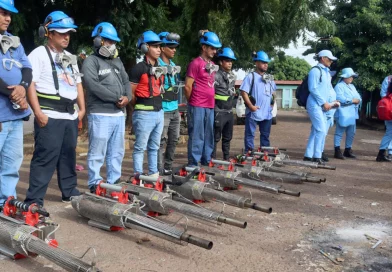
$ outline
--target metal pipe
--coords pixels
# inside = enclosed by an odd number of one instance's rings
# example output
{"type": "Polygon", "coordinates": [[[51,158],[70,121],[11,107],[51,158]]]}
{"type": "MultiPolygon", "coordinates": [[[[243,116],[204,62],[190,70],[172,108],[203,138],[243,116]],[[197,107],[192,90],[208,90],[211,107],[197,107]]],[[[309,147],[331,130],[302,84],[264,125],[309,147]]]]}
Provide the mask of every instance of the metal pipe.
{"type": "Polygon", "coordinates": [[[184,233],[181,237],[180,239],[183,241],[206,249],[209,250],[213,247],[213,242],[211,241],[205,240],[205,239],[194,236],[184,233]]]}
{"type": "Polygon", "coordinates": [[[220,160],[218,160],[212,159],[211,162],[216,164],[225,165],[230,165],[231,163],[231,162],[220,160]]]}
{"type": "Polygon", "coordinates": [[[154,183],[158,181],[159,177],[154,177],[142,175],[141,175],[137,178],[140,180],[141,180],[149,182],[154,183]]]}
{"type": "Polygon", "coordinates": [[[221,216],[218,217],[218,222],[227,224],[241,228],[245,229],[247,227],[247,223],[246,221],[244,222],[221,215],[221,216]]]}
{"type": "Polygon", "coordinates": [[[300,197],[300,194],[302,193],[298,192],[292,191],[285,189],[279,189],[279,193],[286,194],[291,196],[300,197]]]}
{"type": "MultiPolygon", "coordinates": [[[[105,183],[101,183],[98,185],[102,188],[113,191],[120,192],[122,191],[123,187],[122,187],[118,185],[105,183]]],[[[134,195],[139,195],[139,192],[134,190],[126,189],[125,192],[130,193],[134,195]]]]}
{"type": "Polygon", "coordinates": [[[268,213],[268,214],[272,213],[272,207],[267,207],[261,206],[255,203],[247,203],[244,205],[248,208],[249,208],[263,212],[268,213]]]}

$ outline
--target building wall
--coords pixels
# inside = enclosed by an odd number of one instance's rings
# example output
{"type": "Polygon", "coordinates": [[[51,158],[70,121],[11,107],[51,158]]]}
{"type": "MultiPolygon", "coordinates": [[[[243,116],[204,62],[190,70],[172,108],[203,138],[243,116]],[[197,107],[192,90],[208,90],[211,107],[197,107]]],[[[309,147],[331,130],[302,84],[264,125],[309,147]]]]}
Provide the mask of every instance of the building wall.
{"type": "Polygon", "coordinates": [[[300,108],[297,104],[295,96],[295,93],[297,86],[291,85],[288,86],[284,85],[277,85],[276,96],[276,102],[279,110],[280,109],[296,109],[300,108]]]}

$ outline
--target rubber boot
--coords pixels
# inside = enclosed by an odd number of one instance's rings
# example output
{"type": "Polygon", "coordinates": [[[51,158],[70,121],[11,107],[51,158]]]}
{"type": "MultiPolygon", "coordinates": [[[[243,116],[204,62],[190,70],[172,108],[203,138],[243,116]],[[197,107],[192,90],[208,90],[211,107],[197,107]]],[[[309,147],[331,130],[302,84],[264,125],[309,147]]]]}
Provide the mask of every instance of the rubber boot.
{"type": "Polygon", "coordinates": [[[376,159],[377,162],[391,162],[392,160],[388,158],[385,154],[385,149],[380,149],[376,159]]]}
{"type": "Polygon", "coordinates": [[[351,148],[345,148],[343,155],[345,157],[355,159],[356,157],[353,153],[351,148]]]}
{"type": "Polygon", "coordinates": [[[328,162],[329,160],[329,159],[323,151],[322,156],[322,158],[321,158],[324,162],[328,162]]]}
{"type": "Polygon", "coordinates": [[[345,160],[343,159],[345,159],[341,151],[340,146],[339,146],[335,147],[335,149],[334,158],[339,159],[345,160]]]}

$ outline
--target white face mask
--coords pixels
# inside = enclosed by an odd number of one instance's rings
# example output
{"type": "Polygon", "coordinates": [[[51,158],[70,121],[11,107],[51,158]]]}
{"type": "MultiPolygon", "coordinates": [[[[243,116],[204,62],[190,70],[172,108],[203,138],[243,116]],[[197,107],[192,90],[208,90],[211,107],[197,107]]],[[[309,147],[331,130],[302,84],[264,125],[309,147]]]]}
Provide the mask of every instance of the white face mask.
{"type": "Polygon", "coordinates": [[[20,38],[16,36],[12,36],[2,35],[0,33],[0,46],[4,54],[11,48],[15,48],[19,47],[20,43],[20,38]]]}
{"type": "Polygon", "coordinates": [[[63,53],[57,53],[55,58],[55,62],[59,65],[65,70],[70,65],[76,65],[77,63],[77,57],[74,55],[67,55],[63,53]]]}
{"type": "Polygon", "coordinates": [[[113,45],[107,46],[104,45],[100,47],[98,53],[102,56],[108,58],[113,57],[116,53],[116,51],[117,49],[115,44],[111,44],[113,45]]]}

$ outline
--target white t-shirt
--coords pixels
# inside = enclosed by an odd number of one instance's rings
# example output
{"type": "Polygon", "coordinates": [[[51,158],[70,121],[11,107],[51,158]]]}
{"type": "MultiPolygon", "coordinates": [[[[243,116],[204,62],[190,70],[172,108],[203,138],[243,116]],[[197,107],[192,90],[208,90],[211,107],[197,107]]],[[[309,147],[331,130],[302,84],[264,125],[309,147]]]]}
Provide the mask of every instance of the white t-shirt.
{"type": "MultiPolygon", "coordinates": [[[[53,95],[56,95],[56,90],[53,77],[51,61],[44,46],[39,46],[30,53],[28,57],[32,66],[33,74],[33,78],[32,80],[35,84],[36,90],[41,93],[53,95]]],[[[68,74],[61,67],[55,63],[59,85],[59,93],[61,97],[73,100],[77,98],[77,84],[82,82],[80,76],[76,76],[76,85],[74,78],[69,74],[72,74],[72,69],[67,68],[68,74]]],[[[42,112],[52,119],[61,119],[74,120],[79,116],[76,110],[74,114],[65,113],[49,110],[42,110],[42,112]]],[[[74,73],[79,73],[78,65],[72,65],[74,73]]],[[[56,54],[50,50],[53,60],[55,60],[57,52],[56,54]]],[[[64,50],[64,54],[71,55],[70,53],[64,50]]]]}

